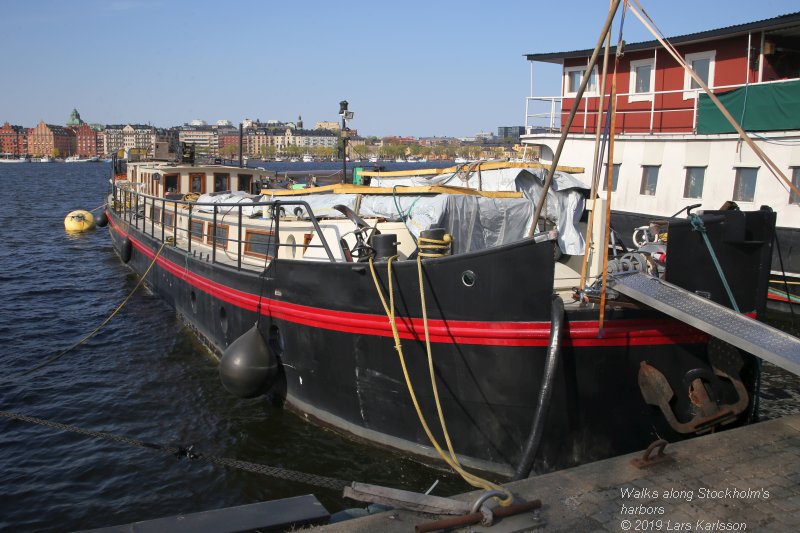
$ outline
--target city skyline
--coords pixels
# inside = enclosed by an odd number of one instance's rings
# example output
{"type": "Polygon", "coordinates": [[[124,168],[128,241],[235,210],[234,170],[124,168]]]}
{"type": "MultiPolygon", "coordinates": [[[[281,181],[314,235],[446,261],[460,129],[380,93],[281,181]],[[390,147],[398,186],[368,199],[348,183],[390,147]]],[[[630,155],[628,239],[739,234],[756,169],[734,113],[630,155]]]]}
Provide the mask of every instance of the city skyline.
{"type": "MultiPolygon", "coordinates": [[[[12,0],[6,4],[0,28],[14,53],[13,83],[5,83],[0,120],[29,127],[39,123],[64,124],[70,110],[76,107],[87,122],[106,124],[135,123],[167,127],[202,119],[211,124],[223,118],[237,124],[246,118],[289,121],[302,114],[305,124],[338,120],[338,102],[345,98],[356,115],[350,125],[366,136],[465,136],[524,123],[524,98],[532,91],[537,95],[560,94],[560,66],[535,64],[532,72],[523,54],[589,48],[596,40],[608,5],[605,0],[576,2],[568,13],[544,12],[529,3],[509,2],[501,9],[480,2],[438,3],[407,2],[400,6],[353,2],[345,6],[315,1],[299,6],[236,2],[226,10],[208,2],[164,2],[157,0],[65,3],[53,1],[27,2],[12,0]]],[[[668,37],[753,21],[797,11],[796,3],[784,0],[767,0],[757,6],[739,0],[725,3],[725,9],[686,1],[642,3],[668,37]]],[[[634,17],[627,17],[623,37],[628,43],[652,39],[634,17]]],[[[619,16],[613,30],[616,41],[619,16]]]]}

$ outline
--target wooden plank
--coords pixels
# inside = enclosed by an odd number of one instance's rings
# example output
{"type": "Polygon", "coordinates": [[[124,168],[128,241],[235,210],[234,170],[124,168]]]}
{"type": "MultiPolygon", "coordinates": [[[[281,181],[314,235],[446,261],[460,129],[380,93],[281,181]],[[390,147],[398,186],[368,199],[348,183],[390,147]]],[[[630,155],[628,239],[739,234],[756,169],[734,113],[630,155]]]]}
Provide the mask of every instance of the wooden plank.
{"type": "Polygon", "coordinates": [[[470,509],[470,504],[466,502],[435,496],[375,485],[354,482],[349,486],[344,488],[343,496],[359,501],[382,504],[405,509],[435,514],[446,514],[455,515],[467,513],[470,509]]]}
{"type": "Polygon", "coordinates": [[[427,186],[401,187],[375,187],[347,184],[335,184],[331,185],[294,190],[278,189],[263,189],[260,194],[269,195],[275,197],[286,196],[320,194],[354,194],[377,195],[410,195],[433,194],[454,194],[473,195],[494,198],[523,198],[522,192],[512,191],[479,191],[475,189],[464,187],[437,185],[427,186]]]}
{"type": "Polygon", "coordinates": [[[328,523],[329,513],[313,494],[296,497],[175,516],[89,530],[83,533],[159,533],[163,532],[180,533],[230,533],[255,530],[268,531],[283,531],[297,529],[307,525],[316,525],[328,523]]]}
{"type": "MultiPolygon", "coordinates": [[[[509,168],[518,168],[549,169],[551,165],[542,163],[530,162],[484,162],[471,168],[468,164],[444,168],[430,169],[423,169],[396,171],[363,171],[361,176],[376,176],[384,178],[435,175],[448,174],[453,173],[460,169],[465,170],[469,168],[476,172],[479,167],[481,171],[509,168]]],[[[580,174],[585,172],[585,168],[581,167],[563,166],[557,166],[557,170],[573,174],[580,174]]]]}

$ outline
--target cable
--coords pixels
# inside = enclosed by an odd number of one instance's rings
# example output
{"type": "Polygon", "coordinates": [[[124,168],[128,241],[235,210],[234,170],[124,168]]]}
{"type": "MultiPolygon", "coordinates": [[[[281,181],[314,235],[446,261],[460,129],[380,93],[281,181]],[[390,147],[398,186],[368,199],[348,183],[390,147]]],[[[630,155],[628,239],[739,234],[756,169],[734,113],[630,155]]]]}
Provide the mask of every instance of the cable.
{"type": "MultiPolygon", "coordinates": [[[[141,286],[163,250],[167,243],[164,241],[148,267],[141,276],[138,283],[123,301],[100,325],[87,335],[71,346],[32,368],[25,371],[16,376],[20,377],[28,375],[51,364],[82,344],[97,334],[128,302],[133,295],[141,286]]],[[[2,381],[9,381],[8,378],[2,381]]]]}

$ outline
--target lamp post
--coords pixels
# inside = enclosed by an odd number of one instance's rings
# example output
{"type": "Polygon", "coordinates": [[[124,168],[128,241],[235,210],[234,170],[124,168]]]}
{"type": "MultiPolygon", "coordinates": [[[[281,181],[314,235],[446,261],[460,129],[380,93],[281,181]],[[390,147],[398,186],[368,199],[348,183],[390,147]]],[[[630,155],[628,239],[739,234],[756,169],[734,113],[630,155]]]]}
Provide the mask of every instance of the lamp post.
{"type": "Polygon", "coordinates": [[[351,120],[354,116],[354,112],[348,110],[348,102],[344,100],[340,102],[340,108],[339,113],[342,120],[341,132],[342,148],[343,172],[342,182],[346,181],[347,144],[349,135],[349,130],[347,127],[347,120],[351,120]]]}

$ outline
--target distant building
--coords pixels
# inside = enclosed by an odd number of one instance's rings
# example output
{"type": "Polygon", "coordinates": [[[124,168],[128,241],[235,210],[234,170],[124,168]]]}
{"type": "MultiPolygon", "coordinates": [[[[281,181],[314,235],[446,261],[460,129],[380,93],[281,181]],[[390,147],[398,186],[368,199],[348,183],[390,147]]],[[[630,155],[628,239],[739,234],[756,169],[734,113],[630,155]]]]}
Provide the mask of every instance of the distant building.
{"type": "Polygon", "coordinates": [[[81,118],[79,112],[74,108],[66,124],[67,127],[75,128],[85,123],[81,118]]]}
{"type": "Polygon", "coordinates": [[[27,138],[25,128],[21,126],[11,125],[6,121],[0,129],[0,153],[6,155],[20,156],[27,154],[27,138]]]}
{"type": "Polygon", "coordinates": [[[340,129],[340,123],[333,121],[321,121],[316,123],[314,129],[317,130],[329,130],[338,132],[340,129]]]}
{"type": "Polygon", "coordinates": [[[194,123],[199,121],[192,121],[192,124],[186,124],[179,128],[179,142],[181,143],[194,145],[197,155],[205,155],[216,158],[219,154],[219,143],[216,129],[210,126],[204,124],[200,125],[194,123]]]}
{"type": "Polygon", "coordinates": [[[525,134],[525,126],[505,126],[503,127],[498,127],[497,132],[497,136],[502,140],[509,140],[515,142],[519,142],[520,136],[521,135],[525,134]]]}
{"type": "MultiPolygon", "coordinates": [[[[76,150],[75,154],[81,157],[91,157],[98,156],[102,150],[102,145],[98,145],[97,132],[88,124],[81,121],[80,125],[71,127],[75,134],[76,142],[76,150]]],[[[79,115],[77,120],[80,120],[79,115]]]]}
{"type": "Polygon", "coordinates": [[[67,157],[75,154],[76,148],[76,137],[74,132],[69,128],[62,126],[47,124],[42,121],[35,127],[28,131],[27,138],[28,152],[33,156],[37,157],[46,156],[67,157]]]}
{"type": "Polygon", "coordinates": [[[124,125],[107,125],[103,131],[103,153],[105,156],[109,156],[113,154],[117,154],[119,151],[124,149],[124,135],[123,131],[124,125]]]}

